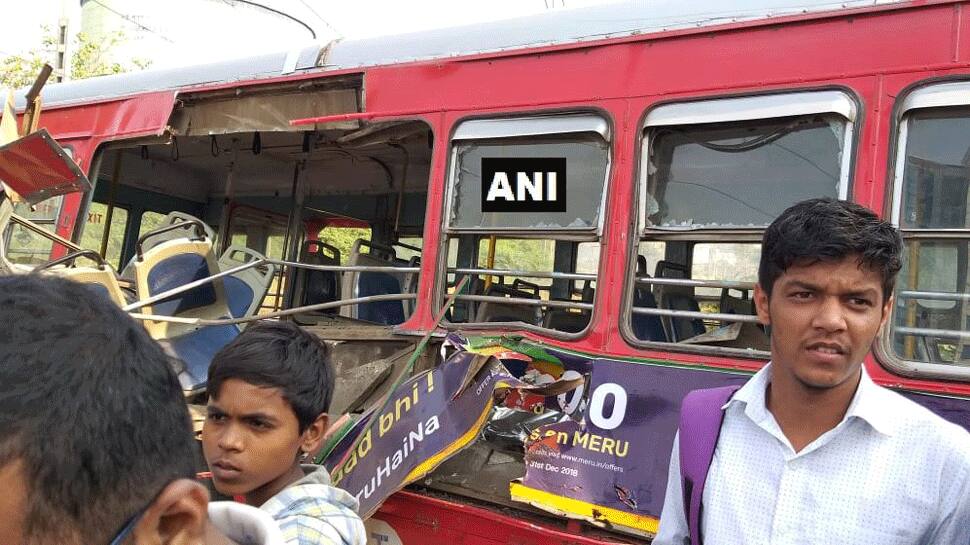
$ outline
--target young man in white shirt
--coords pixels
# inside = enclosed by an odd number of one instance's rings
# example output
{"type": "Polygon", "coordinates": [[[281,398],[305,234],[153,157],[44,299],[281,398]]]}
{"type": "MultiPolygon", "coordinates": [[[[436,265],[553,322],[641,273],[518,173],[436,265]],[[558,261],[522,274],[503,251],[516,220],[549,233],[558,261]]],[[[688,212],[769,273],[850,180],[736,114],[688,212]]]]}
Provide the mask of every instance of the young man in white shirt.
{"type": "Polygon", "coordinates": [[[774,545],[828,543],[844,545],[970,545],[970,436],[965,429],[946,421],[921,406],[872,382],[862,364],[879,330],[890,314],[895,276],[900,268],[901,240],[897,230],[860,205],[828,199],[814,199],[791,206],[765,232],[755,298],[759,319],[770,328],[772,362],[760,371],[723,406],[723,419],[702,496],[699,537],[690,535],[681,468],[680,435],[674,442],[664,506],[655,545],[774,545]]]}

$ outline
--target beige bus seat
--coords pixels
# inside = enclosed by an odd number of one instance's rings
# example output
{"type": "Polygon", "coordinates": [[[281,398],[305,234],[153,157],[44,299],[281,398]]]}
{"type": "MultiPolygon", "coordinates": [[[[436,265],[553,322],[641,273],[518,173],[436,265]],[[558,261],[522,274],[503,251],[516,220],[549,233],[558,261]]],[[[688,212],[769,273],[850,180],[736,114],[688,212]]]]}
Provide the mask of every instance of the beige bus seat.
{"type": "MultiPolygon", "coordinates": [[[[692,287],[659,284],[655,294],[661,309],[701,312],[694,295],[694,291],[692,287]]],[[[667,338],[672,342],[678,342],[706,332],[703,321],[697,318],[664,316],[662,320],[667,338]]],[[[688,278],[687,269],[684,265],[668,261],[662,260],[657,262],[654,275],[658,278],[673,278],[684,279],[688,278]]]]}
{"type": "MultiPolygon", "coordinates": [[[[139,243],[158,232],[147,233],[140,239],[133,265],[137,294],[141,300],[216,274],[220,269],[213,252],[211,240],[204,237],[204,230],[198,221],[193,221],[198,239],[180,238],[162,242],[146,251],[139,243]]],[[[215,353],[238,335],[240,329],[236,325],[203,326],[146,320],[145,325],[152,337],[158,340],[172,353],[184,362],[184,367],[178,375],[184,389],[193,391],[201,389],[206,384],[208,367],[215,353]]],[[[231,317],[223,279],[217,279],[137,310],[142,314],[207,319],[223,319],[231,317]]],[[[157,230],[174,229],[172,225],[157,230]]]]}
{"type": "MultiPolygon", "coordinates": [[[[178,211],[173,211],[166,215],[162,220],[158,228],[143,235],[142,250],[146,251],[166,241],[181,238],[190,237],[197,227],[202,225],[206,239],[212,241],[216,241],[215,232],[210,226],[194,216],[178,211]],[[165,227],[181,223],[185,224],[183,229],[166,230],[165,227]]],[[[133,263],[135,259],[134,256],[122,270],[120,276],[125,279],[134,280],[133,263]]]]}
{"type": "Polygon", "coordinates": [[[39,267],[35,270],[44,273],[63,277],[84,284],[100,295],[106,297],[120,307],[126,306],[127,301],[114,270],[103,259],[98,253],[92,250],[85,250],[74,252],[62,258],[53,261],[39,267]],[[80,267],[76,265],[76,260],[83,257],[93,260],[97,265],[93,267],[80,267]]]}
{"type": "MultiPolygon", "coordinates": [[[[388,294],[403,294],[402,285],[405,273],[396,273],[363,271],[345,273],[341,290],[344,298],[355,298],[388,294]]],[[[405,322],[405,308],[402,301],[377,301],[341,307],[341,315],[385,325],[395,325],[405,322]]],[[[400,260],[395,261],[395,253],[392,248],[358,238],[353,245],[348,262],[349,266],[402,266],[400,260]],[[369,246],[371,253],[364,254],[360,252],[361,246],[369,246]]]]}
{"type": "MultiPolygon", "coordinates": [[[[304,306],[339,301],[341,292],[341,286],[340,275],[338,271],[326,271],[297,268],[294,274],[294,306],[304,306]]],[[[300,257],[300,262],[313,265],[340,265],[341,254],[339,249],[331,245],[315,239],[305,240],[300,257]]],[[[304,314],[296,318],[298,322],[313,323],[312,315],[335,315],[341,310],[335,308],[316,312],[304,314]]]]}
{"type": "MultiPolygon", "coordinates": [[[[475,321],[480,323],[491,322],[521,322],[532,325],[539,325],[541,318],[541,307],[537,306],[519,304],[487,301],[479,304],[475,321]]],[[[530,299],[539,299],[537,294],[503,285],[492,284],[485,293],[486,296],[500,296],[530,299]]]]}
{"type": "MultiPolygon", "coordinates": [[[[230,313],[235,318],[256,315],[268,291],[276,272],[276,266],[268,263],[237,272],[229,276],[223,277],[226,298],[230,313]]],[[[266,259],[263,255],[249,248],[242,246],[233,245],[226,250],[218,261],[219,271],[226,271],[256,261],[266,259]]]]}

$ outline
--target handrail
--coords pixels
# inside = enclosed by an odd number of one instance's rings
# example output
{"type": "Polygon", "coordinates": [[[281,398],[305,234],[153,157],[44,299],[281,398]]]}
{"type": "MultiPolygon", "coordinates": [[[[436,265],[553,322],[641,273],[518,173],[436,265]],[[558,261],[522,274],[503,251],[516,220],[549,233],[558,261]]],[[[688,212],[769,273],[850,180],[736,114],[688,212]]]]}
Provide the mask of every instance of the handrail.
{"type": "Polygon", "coordinates": [[[461,294],[456,297],[457,299],[470,301],[483,302],[490,302],[520,304],[526,306],[534,306],[556,308],[577,308],[585,310],[593,310],[593,304],[589,303],[566,301],[533,299],[479,295],[467,295],[461,294]]]}
{"type": "Polygon", "coordinates": [[[893,330],[894,333],[905,335],[909,335],[921,337],[935,337],[970,341],[970,331],[950,330],[941,329],[921,328],[897,326],[893,330]]]}
{"type": "Polygon", "coordinates": [[[73,251],[81,251],[85,249],[64,238],[54,233],[48,231],[40,227],[27,218],[24,218],[14,213],[10,215],[11,222],[21,226],[33,232],[51,240],[73,251]]]}
{"type": "Polygon", "coordinates": [[[205,326],[230,325],[252,322],[257,320],[277,318],[297,314],[372,302],[413,300],[417,298],[417,294],[384,294],[376,295],[296,307],[262,315],[247,316],[238,318],[216,319],[190,318],[159,315],[150,315],[135,313],[129,314],[133,319],[205,326]]]}
{"type": "Polygon", "coordinates": [[[564,279],[577,280],[597,280],[597,275],[588,273],[567,273],[552,271],[529,271],[481,268],[449,268],[445,271],[449,273],[480,275],[509,276],[540,278],[564,279]]]}
{"type": "Polygon", "coordinates": [[[641,284],[669,285],[695,287],[725,288],[741,290],[753,290],[756,284],[755,282],[748,282],[725,280],[682,279],[672,278],[636,277],[636,283],[641,284]]]}
{"type": "Polygon", "coordinates": [[[395,266],[378,266],[356,265],[325,265],[309,264],[283,260],[265,259],[267,263],[304,269],[326,271],[359,272],[377,272],[400,273],[421,272],[421,267],[395,266]]]}
{"type": "Polygon", "coordinates": [[[760,322],[757,316],[740,314],[709,313],[690,311],[637,307],[633,307],[632,313],[637,314],[695,318],[727,322],[731,322],[752,323],[759,324],[760,322]]]}
{"type": "Polygon", "coordinates": [[[897,293],[897,296],[902,299],[921,299],[947,301],[966,301],[970,300],[970,293],[952,292],[938,292],[926,291],[904,290],[897,293]]]}
{"type": "Polygon", "coordinates": [[[201,279],[171,289],[143,300],[137,301],[126,306],[122,309],[129,312],[182,293],[223,277],[235,274],[244,270],[266,264],[272,264],[312,270],[356,272],[421,272],[419,267],[362,266],[318,265],[264,258],[252,261],[201,279]]]}
{"type": "Polygon", "coordinates": [[[138,238],[136,244],[136,252],[138,261],[144,260],[144,255],[142,247],[145,240],[151,237],[179,229],[185,229],[191,226],[195,226],[197,238],[204,239],[206,234],[205,230],[205,226],[200,220],[184,218],[182,221],[147,232],[138,238]]]}
{"type": "Polygon", "coordinates": [[[105,270],[105,262],[100,253],[93,250],[80,250],[82,251],[73,252],[65,256],[46,263],[37,267],[35,271],[45,270],[58,265],[70,263],[81,257],[85,257],[96,262],[99,270],[105,270]]]}

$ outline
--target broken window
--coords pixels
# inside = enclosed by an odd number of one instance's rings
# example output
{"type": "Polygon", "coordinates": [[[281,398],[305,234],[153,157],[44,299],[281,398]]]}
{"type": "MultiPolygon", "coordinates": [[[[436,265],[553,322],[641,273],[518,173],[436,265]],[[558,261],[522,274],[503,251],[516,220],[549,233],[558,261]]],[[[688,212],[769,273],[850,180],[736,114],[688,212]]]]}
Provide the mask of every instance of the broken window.
{"type": "Polygon", "coordinates": [[[906,372],[947,377],[970,377],[970,287],[968,275],[970,256],[970,133],[970,107],[965,98],[970,86],[962,83],[936,85],[915,91],[903,102],[907,111],[901,123],[896,170],[894,217],[904,238],[903,265],[896,284],[896,298],[885,351],[890,364],[906,372]]]}
{"type": "Polygon", "coordinates": [[[607,176],[610,162],[608,124],[598,116],[587,114],[468,121],[459,126],[454,136],[445,243],[449,258],[447,281],[448,291],[462,275],[472,277],[449,316],[451,323],[466,323],[486,327],[511,327],[579,334],[589,325],[597,278],[607,176]],[[502,203],[497,211],[489,209],[492,200],[502,203]],[[540,165],[551,165],[562,170],[541,170],[540,165]]]}
{"type": "Polygon", "coordinates": [[[753,299],[763,229],[785,209],[798,201],[818,197],[846,198],[847,194],[855,103],[840,91],[817,92],[701,101],[660,106],[649,112],[645,120],[639,193],[639,243],[634,257],[627,306],[629,313],[626,335],[636,343],[674,343],[681,348],[705,351],[718,350],[767,357],[768,337],[756,318],[753,299]]]}

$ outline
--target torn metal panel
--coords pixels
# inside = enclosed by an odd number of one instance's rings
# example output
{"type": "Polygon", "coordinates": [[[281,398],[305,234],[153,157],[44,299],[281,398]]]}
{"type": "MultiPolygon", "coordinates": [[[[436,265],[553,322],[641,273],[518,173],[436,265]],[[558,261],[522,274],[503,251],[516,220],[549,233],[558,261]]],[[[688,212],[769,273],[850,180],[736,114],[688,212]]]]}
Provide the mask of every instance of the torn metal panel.
{"type": "Polygon", "coordinates": [[[32,204],[57,196],[91,189],[91,185],[87,178],[70,156],[50,135],[45,128],[0,147],[0,180],[16,192],[21,197],[32,204]]]}
{"type": "MultiPolygon", "coordinates": [[[[174,134],[182,136],[215,135],[233,133],[261,131],[303,131],[303,127],[295,127],[290,124],[291,119],[323,115],[353,113],[358,112],[359,88],[339,88],[298,92],[282,92],[278,94],[261,93],[209,100],[192,101],[175,110],[169,123],[174,134]]],[[[360,123],[355,120],[331,124],[328,128],[353,130],[359,128],[360,123]]]]}

